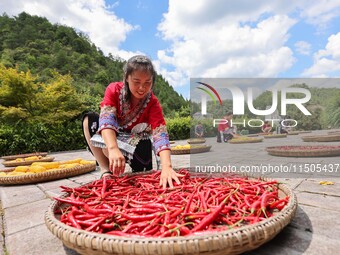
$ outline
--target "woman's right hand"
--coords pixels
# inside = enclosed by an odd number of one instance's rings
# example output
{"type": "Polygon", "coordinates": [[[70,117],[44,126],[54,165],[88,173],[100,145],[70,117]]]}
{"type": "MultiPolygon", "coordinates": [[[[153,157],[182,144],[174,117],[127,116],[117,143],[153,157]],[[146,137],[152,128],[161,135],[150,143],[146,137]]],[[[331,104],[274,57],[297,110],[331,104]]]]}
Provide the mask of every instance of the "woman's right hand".
{"type": "Polygon", "coordinates": [[[117,147],[118,148],[113,148],[108,150],[109,166],[110,171],[112,171],[113,175],[117,175],[118,176],[124,173],[125,167],[125,158],[119,148],[117,147]]]}

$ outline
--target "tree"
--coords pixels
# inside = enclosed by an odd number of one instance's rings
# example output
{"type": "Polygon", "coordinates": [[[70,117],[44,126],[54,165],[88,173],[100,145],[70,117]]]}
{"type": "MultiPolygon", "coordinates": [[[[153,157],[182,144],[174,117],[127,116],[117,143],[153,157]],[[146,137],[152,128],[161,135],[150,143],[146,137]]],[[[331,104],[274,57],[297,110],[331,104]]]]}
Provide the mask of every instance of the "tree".
{"type": "Polygon", "coordinates": [[[52,73],[53,78],[51,83],[37,83],[38,77],[32,76],[30,72],[21,72],[13,68],[7,68],[0,64],[0,112],[2,121],[7,122],[13,121],[21,119],[28,122],[39,121],[45,123],[55,123],[68,121],[79,115],[84,109],[83,103],[72,83],[72,79],[70,75],[61,75],[56,72],[52,73]]]}

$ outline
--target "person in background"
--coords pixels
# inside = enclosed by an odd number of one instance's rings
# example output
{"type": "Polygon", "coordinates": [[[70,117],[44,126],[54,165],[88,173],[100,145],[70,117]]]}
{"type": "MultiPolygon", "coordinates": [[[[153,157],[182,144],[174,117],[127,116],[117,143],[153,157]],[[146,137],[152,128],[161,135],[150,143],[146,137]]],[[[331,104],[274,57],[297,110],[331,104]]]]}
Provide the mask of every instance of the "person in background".
{"type": "Polygon", "coordinates": [[[156,72],[150,59],[145,56],[138,55],[129,59],[123,69],[124,73],[123,82],[113,82],[107,86],[104,97],[100,105],[100,114],[92,113],[86,114],[83,119],[83,129],[85,138],[88,145],[99,165],[102,177],[124,174],[126,162],[131,166],[133,172],[143,171],[152,169],[152,145],[156,154],[160,157],[161,165],[160,185],[164,188],[168,185],[173,188],[173,182],[180,183],[178,177],[182,176],[174,171],[171,163],[169,138],[161,106],[158,100],[152,91],[155,85],[156,72]]]}
{"type": "Polygon", "coordinates": [[[199,121],[197,125],[195,127],[195,136],[198,138],[202,138],[204,135],[204,128],[201,122],[199,121]]]}
{"type": "Polygon", "coordinates": [[[270,133],[272,129],[272,127],[269,123],[268,121],[264,121],[264,123],[261,128],[262,132],[266,133],[270,133]]]}
{"type": "Polygon", "coordinates": [[[290,119],[290,116],[284,116],[286,117],[281,116],[280,121],[278,127],[278,134],[289,134],[287,133],[293,130],[289,127],[283,125],[283,121],[285,124],[285,125],[289,124],[288,121],[285,120],[290,119]]]}
{"type": "Polygon", "coordinates": [[[218,126],[217,142],[226,142],[236,136],[236,130],[234,126],[231,126],[231,121],[233,117],[233,113],[229,111],[228,111],[224,117],[225,121],[220,122],[218,126]]]}

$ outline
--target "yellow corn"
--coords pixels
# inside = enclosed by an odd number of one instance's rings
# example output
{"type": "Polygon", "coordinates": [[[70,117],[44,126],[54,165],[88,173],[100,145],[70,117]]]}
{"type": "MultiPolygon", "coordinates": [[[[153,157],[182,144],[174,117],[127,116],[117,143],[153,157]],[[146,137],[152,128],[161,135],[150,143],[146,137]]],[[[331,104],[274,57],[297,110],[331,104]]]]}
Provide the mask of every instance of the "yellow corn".
{"type": "Polygon", "coordinates": [[[29,169],[30,172],[36,173],[45,172],[46,170],[46,168],[40,165],[33,165],[35,166],[30,166],[29,169]]]}
{"type": "Polygon", "coordinates": [[[30,161],[37,160],[41,159],[41,156],[33,156],[29,157],[27,157],[26,156],[25,161],[30,161]]]}
{"type": "Polygon", "coordinates": [[[28,172],[29,170],[29,166],[17,166],[14,171],[17,172],[28,172]]]}
{"type": "Polygon", "coordinates": [[[30,166],[34,166],[37,165],[42,166],[47,169],[58,168],[60,166],[60,162],[35,162],[30,166]]]}
{"type": "Polygon", "coordinates": [[[95,164],[96,161],[92,160],[93,161],[85,160],[81,160],[79,163],[83,165],[90,164],[95,164]]]}
{"type": "Polygon", "coordinates": [[[17,176],[24,175],[27,173],[21,172],[17,172],[13,171],[11,172],[10,172],[6,175],[9,176],[17,176]]]}
{"type": "Polygon", "coordinates": [[[65,169],[70,168],[71,168],[79,166],[81,166],[81,164],[77,163],[72,163],[68,164],[62,164],[61,163],[60,168],[67,168],[65,169]]]}
{"type": "Polygon", "coordinates": [[[76,159],[64,161],[63,160],[62,164],[66,164],[79,163],[83,160],[82,158],[78,158],[76,159]]]}

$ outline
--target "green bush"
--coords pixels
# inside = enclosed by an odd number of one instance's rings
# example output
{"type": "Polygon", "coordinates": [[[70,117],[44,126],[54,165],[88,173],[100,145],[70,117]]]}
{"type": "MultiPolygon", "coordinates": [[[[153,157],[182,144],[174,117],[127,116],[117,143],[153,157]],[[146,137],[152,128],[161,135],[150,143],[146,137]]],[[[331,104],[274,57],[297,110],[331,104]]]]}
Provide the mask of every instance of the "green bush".
{"type": "Polygon", "coordinates": [[[168,119],[166,120],[168,133],[169,133],[170,140],[174,140],[187,139],[190,137],[190,122],[191,118],[189,117],[176,117],[178,118],[168,119]]]}
{"type": "Polygon", "coordinates": [[[62,124],[56,124],[52,125],[36,123],[32,124],[22,123],[18,123],[14,125],[0,125],[0,155],[7,155],[39,151],[47,151],[51,152],[84,149],[85,145],[81,127],[81,122],[79,120],[62,124]]]}

